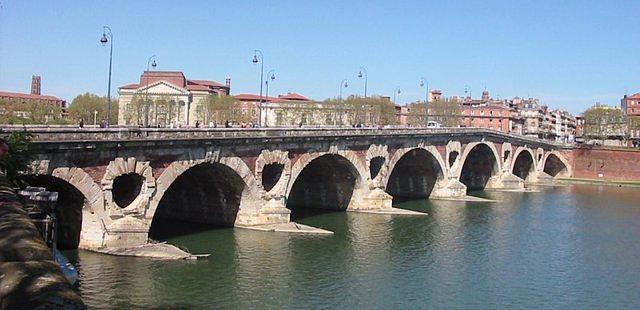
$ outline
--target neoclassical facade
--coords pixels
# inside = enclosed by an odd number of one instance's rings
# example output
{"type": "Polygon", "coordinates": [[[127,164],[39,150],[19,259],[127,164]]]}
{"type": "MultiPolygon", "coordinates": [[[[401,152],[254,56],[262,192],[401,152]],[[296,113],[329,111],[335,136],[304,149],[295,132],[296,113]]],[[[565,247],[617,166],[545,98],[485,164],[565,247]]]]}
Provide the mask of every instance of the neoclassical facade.
{"type": "Polygon", "coordinates": [[[226,77],[225,84],[207,80],[191,80],[186,78],[182,72],[176,71],[145,71],[140,77],[140,82],[119,87],[119,106],[118,125],[136,125],[156,127],[179,126],[194,126],[197,120],[197,110],[209,95],[229,95],[230,89],[230,78],[226,77]],[[145,106],[144,102],[149,102],[145,106]]]}

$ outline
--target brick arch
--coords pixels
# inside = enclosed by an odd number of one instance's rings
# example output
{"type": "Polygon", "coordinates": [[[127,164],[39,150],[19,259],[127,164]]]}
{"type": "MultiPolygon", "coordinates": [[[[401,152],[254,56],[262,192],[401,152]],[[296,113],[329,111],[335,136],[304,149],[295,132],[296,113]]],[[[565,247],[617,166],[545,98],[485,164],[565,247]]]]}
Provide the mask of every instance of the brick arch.
{"type": "Polygon", "coordinates": [[[110,222],[104,206],[104,197],[102,189],[93,179],[90,175],[81,168],[77,167],[57,167],[49,170],[48,163],[45,163],[45,169],[40,169],[34,172],[33,176],[44,175],[54,177],[68,183],[80,192],[84,197],[85,201],[82,210],[82,223],[80,233],[80,241],[79,248],[88,249],[94,249],[104,246],[104,239],[106,231],[104,230],[106,223],[110,222]]]}
{"type": "Polygon", "coordinates": [[[513,173],[515,162],[520,154],[520,153],[524,152],[528,152],[531,157],[533,161],[533,170],[536,171],[538,170],[538,162],[537,162],[535,153],[531,148],[521,146],[516,148],[516,150],[513,155],[512,159],[511,168],[511,172],[513,173]]]}
{"type": "Polygon", "coordinates": [[[369,181],[371,181],[371,187],[375,188],[384,187],[383,183],[387,176],[388,172],[389,156],[388,147],[385,145],[380,145],[372,144],[367,151],[365,158],[366,164],[365,164],[367,172],[364,176],[369,181]],[[371,161],[377,157],[384,158],[384,163],[375,177],[371,180],[371,161]]]}
{"type": "Polygon", "coordinates": [[[272,197],[284,197],[287,191],[287,187],[291,174],[291,161],[288,157],[288,151],[273,150],[275,151],[267,150],[262,150],[260,154],[256,160],[255,173],[256,185],[260,190],[265,192],[264,196],[268,199],[272,197]],[[282,164],[284,167],[276,184],[268,192],[263,188],[261,180],[264,167],[269,164],[282,164]]]}
{"type": "Polygon", "coordinates": [[[537,171],[537,161],[535,156],[534,151],[527,147],[519,146],[521,147],[516,148],[516,150],[513,155],[511,159],[510,168],[510,173],[519,177],[522,177],[518,175],[516,175],[516,163],[520,155],[524,153],[528,153],[530,157],[532,162],[531,163],[532,167],[530,167],[527,178],[524,179],[529,180],[528,178],[531,174],[531,172],[533,172],[537,171]]]}
{"type": "Polygon", "coordinates": [[[349,150],[337,150],[337,151],[305,153],[293,163],[291,170],[291,175],[285,196],[289,197],[292,188],[299,175],[309,163],[318,158],[325,155],[337,155],[349,161],[357,173],[356,179],[355,190],[363,188],[365,177],[368,171],[356,153],[349,150]]]}
{"type": "Polygon", "coordinates": [[[392,157],[389,161],[388,170],[389,172],[386,176],[384,181],[385,189],[387,185],[388,187],[389,178],[395,167],[398,162],[405,154],[413,150],[417,149],[421,149],[426,151],[432,155],[436,160],[442,172],[442,175],[438,176],[438,180],[442,180],[447,173],[448,169],[448,165],[444,161],[435,146],[431,145],[426,146],[421,144],[422,145],[405,147],[399,149],[395,151],[392,157]]]}
{"type": "Polygon", "coordinates": [[[101,182],[105,198],[105,206],[110,215],[116,217],[120,217],[124,215],[141,215],[148,206],[149,202],[155,191],[156,183],[153,173],[148,161],[138,161],[135,157],[125,158],[119,157],[109,162],[101,182]],[[134,200],[127,206],[121,208],[116,205],[113,198],[113,184],[115,179],[126,174],[136,174],[142,177],[143,180],[140,191],[134,200]]]}
{"type": "Polygon", "coordinates": [[[246,164],[241,158],[234,156],[219,157],[196,160],[191,160],[177,161],[170,164],[157,179],[156,184],[156,191],[144,216],[148,223],[150,223],[156,212],[159,204],[165,193],[177,178],[189,169],[200,164],[207,163],[217,163],[226,166],[235,172],[243,181],[245,186],[242,193],[241,202],[239,208],[239,213],[254,212],[258,211],[259,205],[256,203],[259,199],[257,182],[252,172],[246,164]]]}
{"type": "Polygon", "coordinates": [[[455,175],[457,179],[460,179],[463,168],[469,154],[473,149],[475,147],[481,144],[488,146],[491,150],[495,158],[498,167],[497,168],[498,174],[502,169],[502,160],[500,154],[495,146],[492,142],[480,141],[482,142],[472,142],[466,145],[463,151],[463,154],[460,155],[460,164],[455,171],[451,171],[452,175],[455,175]]]}
{"type": "Polygon", "coordinates": [[[567,170],[566,175],[570,177],[571,176],[573,175],[573,170],[571,165],[569,161],[564,155],[559,152],[555,151],[548,151],[544,153],[544,154],[542,162],[540,166],[540,171],[544,171],[544,169],[547,163],[547,161],[550,155],[554,155],[560,159],[560,160],[565,166],[567,170]]]}

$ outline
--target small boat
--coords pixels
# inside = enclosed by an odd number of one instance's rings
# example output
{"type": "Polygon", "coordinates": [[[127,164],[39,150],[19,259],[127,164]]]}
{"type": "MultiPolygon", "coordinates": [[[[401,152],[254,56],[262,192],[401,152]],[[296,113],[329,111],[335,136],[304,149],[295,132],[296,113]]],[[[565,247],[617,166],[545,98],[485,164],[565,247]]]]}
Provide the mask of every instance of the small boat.
{"type": "Polygon", "coordinates": [[[77,270],[74,265],[69,262],[67,258],[56,249],[55,248],[54,253],[56,263],[60,266],[63,274],[69,283],[73,285],[77,282],[78,274],[77,270]]]}

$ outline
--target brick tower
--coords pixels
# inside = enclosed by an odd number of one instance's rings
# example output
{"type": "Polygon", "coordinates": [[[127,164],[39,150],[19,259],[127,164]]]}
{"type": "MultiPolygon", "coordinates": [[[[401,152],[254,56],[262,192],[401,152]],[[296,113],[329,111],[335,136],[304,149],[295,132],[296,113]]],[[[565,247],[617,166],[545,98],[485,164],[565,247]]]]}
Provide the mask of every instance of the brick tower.
{"type": "Polygon", "coordinates": [[[34,75],[32,76],[31,89],[31,94],[34,95],[41,95],[41,77],[38,75],[34,75]]]}

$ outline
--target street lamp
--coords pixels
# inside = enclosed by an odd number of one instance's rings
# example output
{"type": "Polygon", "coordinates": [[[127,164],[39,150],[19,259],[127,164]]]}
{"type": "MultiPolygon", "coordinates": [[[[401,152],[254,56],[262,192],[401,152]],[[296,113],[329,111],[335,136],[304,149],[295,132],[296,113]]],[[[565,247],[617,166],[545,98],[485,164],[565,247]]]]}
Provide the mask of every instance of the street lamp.
{"type": "Polygon", "coordinates": [[[112,67],[112,63],[113,41],[113,36],[110,27],[106,26],[103,26],[103,35],[100,40],[103,46],[108,42],[110,43],[109,70],[108,80],[107,103],[107,114],[106,119],[107,121],[106,126],[109,127],[110,125],[110,113],[111,109],[110,90],[111,85],[112,67]]]}
{"type": "Polygon", "coordinates": [[[428,121],[429,115],[428,111],[429,97],[429,90],[428,81],[427,81],[423,78],[421,78],[420,81],[420,87],[424,87],[426,84],[426,89],[425,108],[425,127],[428,127],[428,121]]]}
{"type": "Polygon", "coordinates": [[[367,93],[368,75],[367,71],[364,67],[360,67],[360,70],[358,74],[358,78],[362,79],[364,75],[364,97],[367,98],[367,93]]]}
{"type": "Polygon", "coordinates": [[[266,89],[265,100],[266,101],[268,102],[269,98],[268,96],[269,92],[269,79],[273,81],[274,80],[276,79],[274,70],[270,70],[267,74],[267,78],[265,82],[266,89]]]}
{"type": "Polygon", "coordinates": [[[395,105],[396,103],[396,93],[399,96],[401,92],[400,88],[399,87],[395,89],[393,93],[394,98],[393,101],[395,105]]]}
{"type": "Polygon", "coordinates": [[[339,100],[342,101],[342,95],[343,87],[346,88],[348,87],[348,83],[347,79],[343,79],[340,83],[339,90],[339,100]]]}
{"type": "Polygon", "coordinates": [[[259,112],[259,122],[261,128],[263,126],[262,113],[263,115],[262,108],[262,91],[264,76],[263,72],[264,66],[263,53],[259,50],[254,50],[254,56],[252,60],[253,64],[257,64],[259,61],[261,65],[260,78],[260,91],[259,112]],[[260,58],[257,58],[259,54],[260,58]]]}
{"type": "MultiPolygon", "coordinates": [[[[149,118],[148,120],[149,114],[148,90],[149,88],[149,66],[151,65],[154,70],[157,66],[156,59],[156,55],[152,55],[148,60],[146,70],[146,79],[145,100],[145,120],[144,127],[150,126],[149,125],[149,118]]],[[[157,125],[157,109],[154,108],[156,115],[155,114],[156,123],[157,125]]]]}

